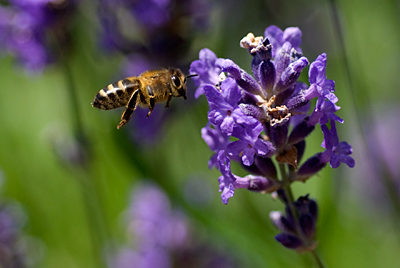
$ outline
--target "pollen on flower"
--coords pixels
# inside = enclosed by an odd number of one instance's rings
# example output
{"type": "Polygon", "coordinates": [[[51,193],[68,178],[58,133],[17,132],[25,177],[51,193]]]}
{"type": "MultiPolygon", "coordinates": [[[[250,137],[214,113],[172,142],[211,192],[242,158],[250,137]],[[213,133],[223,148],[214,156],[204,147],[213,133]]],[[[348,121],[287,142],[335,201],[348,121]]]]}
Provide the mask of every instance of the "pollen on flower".
{"type": "Polygon", "coordinates": [[[284,105],[273,108],[269,108],[267,114],[270,118],[270,125],[272,126],[285,123],[290,119],[291,115],[288,108],[284,105]]]}
{"type": "Polygon", "coordinates": [[[290,58],[291,62],[293,62],[299,59],[300,57],[301,59],[302,53],[298,51],[294,48],[292,48],[290,52],[290,58]]]}
{"type": "Polygon", "coordinates": [[[272,96],[268,101],[260,103],[259,106],[264,108],[266,112],[266,114],[269,118],[270,121],[270,125],[273,126],[277,124],[282,124],[287,122],[291,116],[292,115],[289,111],[285,104],[277,107],[272,107],[272,106],[275,101],[276,97],[272,96]]]}
{"type": "Polygon", "coordinates": [[[215,87],[221,92],[222,92],[221,88],[221,84],[227,77],[226,73],[225,72],[221,72],[218,76],[218,83],[215,84],[215,87]]]}
{"type": "Polygon", "coordinates": [[[225,72],[221,72],[218,77],[218,79],[219,83],[223,82],[227,77],[226,73],[225,72]]]}
{"type": "Polygon", "coordinates": [[[270,140],[269,136],[264,134],[260,134],[260,138],[265,141],[270,141],[270,140]]]}
{"type": "Polygon", "coordinates": [[[262,101],[258,103],[259,107],[263,107],[266,111],[272,107],[273,103],[274,103],[276,98],[275,95],[271,97],[271,99],[270,97],[268,101],[262,101]]]}
{"type": "Polygon", "coordinates": [[[256,52],[256,47],[262,42],[263,38],[264,37],[260,36],[255,37],[253,33],[249,32],[240,42],[240,46],[249,50],[251,54],[256,52]]]}

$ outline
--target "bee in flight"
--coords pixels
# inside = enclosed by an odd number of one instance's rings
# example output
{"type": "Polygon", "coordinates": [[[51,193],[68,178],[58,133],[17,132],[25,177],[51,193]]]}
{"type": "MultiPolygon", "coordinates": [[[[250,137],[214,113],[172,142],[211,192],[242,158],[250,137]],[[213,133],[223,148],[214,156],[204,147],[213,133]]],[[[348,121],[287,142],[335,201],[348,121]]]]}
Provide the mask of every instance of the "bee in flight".
{"type": "Polygon", "coordinates": [[[186,82],[187,78],[198,75],[196,74],[185,76],[180,69],[171,67],[167,69],[154,70],[146,71],[136,77],[129,77],[109,85],[98,92],[93,101],[92,106],[100,109],[107,110],[125,106],[127,108],[122,115],[121,120],[117,127],[118,130],[129,121],[133,113],[136,109],[138,105],[145,107],[149,107],[149,111],[146,117],[149,117],[153,110],[156,103],[166,101],[166,108],[168,108],[171,101],[172,97],[183,97],[186,101],[186,90],[187,92],[186,82]]]}

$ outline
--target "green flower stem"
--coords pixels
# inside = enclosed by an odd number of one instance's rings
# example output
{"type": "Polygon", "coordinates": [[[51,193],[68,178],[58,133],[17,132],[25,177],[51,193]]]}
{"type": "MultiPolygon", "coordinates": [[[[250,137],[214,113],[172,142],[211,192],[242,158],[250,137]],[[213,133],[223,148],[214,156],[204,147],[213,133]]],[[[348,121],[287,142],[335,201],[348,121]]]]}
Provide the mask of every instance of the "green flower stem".
{"type": "Polygon", "coordinates": [[[314,259],[314,260],[319,268],[323,268],[325,267],[317,251],[315,250],[313,250],[309,253],[311,253],[314,259]]]}
{"type": "Polygon", "coordinates": [[[108,230],[105,221],[104,212],[101,207],[101,199],[98,187],[97,187],[87,158],[89,157],[89,150],[86,136],[84,132],[80,114],[80,109],[78,99],[77,89],[74,85],[72,72],[67,58],[64,56],[62,59],[63,72],[65,77],[69,99],[69,104],[72,121],[74,137],[81,147],[84,155],[81,163],[75,169],[74,175],[80,183],[85,208],[89,226],[93,253],[93,262],[95,266],[100,268],[105,267],[103,248],[107,239],[108,230]]]}

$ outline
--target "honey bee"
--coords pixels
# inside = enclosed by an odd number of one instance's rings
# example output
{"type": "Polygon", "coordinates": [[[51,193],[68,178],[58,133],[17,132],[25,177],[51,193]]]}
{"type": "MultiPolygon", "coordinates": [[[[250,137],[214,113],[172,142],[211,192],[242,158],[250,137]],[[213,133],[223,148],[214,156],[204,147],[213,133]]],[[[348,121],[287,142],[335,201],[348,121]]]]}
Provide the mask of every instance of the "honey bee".
{"type": "Polygon", "coordinates": [[[136,77],[129,77],[109,85],[100,90],[95,97],[93,101],[92,106],[100,109],[107,110],[125,106],[126,108],[117,127],[118,130],[129,121],[133,113],[139,105],[145,107],[149,107],[148,117],[150,116],[156,103],[166,101],[166,108],[168,108],[171,101],[172,97],[182,97],[186,100],[187,99],[186,92],[187,91],[186,82],[187,78],[198,75],[197,74],[193,74],[185,76],[180,69],[171,67],[167,69],[153,70],[146,71],[136,77]]]}

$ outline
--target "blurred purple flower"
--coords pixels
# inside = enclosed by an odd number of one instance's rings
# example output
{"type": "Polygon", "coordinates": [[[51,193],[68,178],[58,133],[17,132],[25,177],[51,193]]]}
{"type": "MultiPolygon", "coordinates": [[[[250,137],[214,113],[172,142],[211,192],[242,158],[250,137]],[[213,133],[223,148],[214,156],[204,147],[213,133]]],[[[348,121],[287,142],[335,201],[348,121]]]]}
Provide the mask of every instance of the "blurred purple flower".
{"type": "Polygon", "coordinates": [[[49,37],[54,38],[63,38],[54,42],[62,44],[66,43],[62,33],[66,31],[65,24],[66,19],[70,14],[73,9],[74,3],[72,0],[57,1],[51,0],[30,1],[26,0],[15,0],[10,2],[9,6],[0,6],[0,45],[4,51],[15,56],[28,72],[33,72],[40,73],[46,65],[56,58],[55,51],[51,45],[54,40],[49,40],[49,37]],[[55,34],[48,34],[52,32],[55,34]]]}
{"type": "Polygon", "coordinates": [[[159,27],[166,23],[170,18],[170,13],[169,8],[170,4],[170,0],[140,0],[131,2],[131,7],[132,13],[136,19],[140,21],[141,24],[151,27],[159,27]]]}
{"type": "Polygon", "coordinates": [[[140,248],[151,248],[155,246],[161,246],[172,249],[181,246],[187,237],[187,225],[186,220],[183,215],[171,210],[169,199],[161,189],[153,185],[142,185],[137,187],[132,195],[133,198],[130,207],[129,216],[130,230],[135,235],[136,243],[140,248]]]}
{"type": "Polygon", "coordinates": [[[136,187],[132,194],[132,198],[128,213],[128,232],[135,237],[135,249],[126,248],[120,251],[111,261],[111,268],[146,267],[172,267],[172,261],[170,255],[173,250],[183,247],[188,238],[188,225],[186,219],[183,214],[172,210],[168,197],[158,186],[151,184],[143,184],[136,187]]]}
{"type": "Polygon", "coordinates": [[[100,19],[102,26],[101,42],[107,49],[120,51],[125,54],[136,53],[144,54],[154,61],[159,62],[166,58],[172,59],[184,56],[184,52],[187,48],[187,43],[191,41],[188,37],[193,31],[197,31],[199,25],[207,25],[209,5],[207,1],[185,1],[153,0],[149,1],[141,0],[136,1],[128,0],[111,1],[109,0],[102,0],[102,4],[99,8],[100,19]],[[126,27],[132,27],[132,25],[136,26],[134,31],[126,31],[126,27]]]}
{"type": "Polygon", "coordinates": [[[170,258],[168,252],[161,248],[156,247],[152,248],[145,252],[137,252],[133,250],[127,248],[123,249],[119,252],[117,256],[111,263],[110,268],[149,268],[154,267],[167,268],[172,267],[170,258]]]}
{"type": "Polygon", "coordinates": [[[15,207],[5,204],[0,204],[0,267],[11,268],[20,268],[27,267],[27,254],[26,249],[24,246],[24,239],[21,230],[24,224],[23,218],[19,217],[17,209],[15,207]]]}
{"type": "Polygon", "coordinates": [[[159,267],[163,268],[176,267],[194,267],[205,268],[216,262],[216,259],[220,259],[219,267],[236,267],[226,258],[219,251],[213,250],[208,246],[204,246],[196,240],[195,233],[193,233],[185,216],[172,208],[168,197],[162,189],[155,185],[147,183],[138,185],[133,192],[127,218],[129,234],[134,237],[134,245],[128,245],[124,247],[110,260],[109,265],[112,268],[138,268],[159,267]]]}
{"type": "Polygon", "coordinates": [[[356,136],[354,138],[355,147],[358,153],[355,160],[361,168],[349,171],[346,177],[354,177],[357,179],[350,185],[353,187],[352,191],[356,192],[359,196],[362,204],[367,204],[363,207],[375,215],[379,215],[383,213],[399,213],[393,211],[396,207],[400,199],[400,170],[398,166],[400,162],[400,141],[397,137],[400,130],[400,125],[395,123],[400,115],[400,109],[396,103],[382,103],[378,109],[381,113],[379,117],[375,119],[368,114],[370,113],[365,113],[365,117],[361,121],[363,125],[365,140],[356,136]]]}

